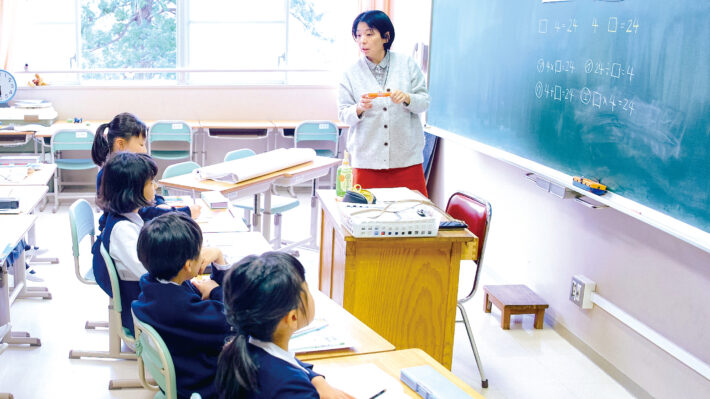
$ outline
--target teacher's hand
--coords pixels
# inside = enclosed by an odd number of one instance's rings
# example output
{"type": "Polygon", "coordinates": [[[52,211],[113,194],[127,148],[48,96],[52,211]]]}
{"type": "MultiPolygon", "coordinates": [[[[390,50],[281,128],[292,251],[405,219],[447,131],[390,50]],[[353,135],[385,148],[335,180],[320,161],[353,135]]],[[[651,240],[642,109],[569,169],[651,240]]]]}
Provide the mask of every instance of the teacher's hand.
{"type": "Polygon", "coordinates": [[[360,100],[357,105],[356,110],[358,117],[360,117],[364,112],[364,111],[372,108],[372,98],[369,98],[367,94],[363,94],[360,100]]]}
{"type": "Polygon", "coordinates": [[[404,92],[399,90],[394,90],[391,95],[390,98],[393,103],[398,104],[403,102],[407,105],[411,104],[410,103],[410,95],[404,92]]]}

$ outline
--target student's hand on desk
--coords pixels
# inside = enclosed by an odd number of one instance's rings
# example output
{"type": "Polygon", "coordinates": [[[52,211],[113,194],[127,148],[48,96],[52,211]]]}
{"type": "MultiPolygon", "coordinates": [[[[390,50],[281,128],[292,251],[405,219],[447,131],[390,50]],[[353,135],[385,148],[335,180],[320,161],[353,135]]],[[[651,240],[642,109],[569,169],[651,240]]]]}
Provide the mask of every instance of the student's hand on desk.
{"type": "Polygon", "coordinates": [[[357,105],[356,110],[358,117],[360,117],[364,112],[364,111],[372,108],[372,98],[368,97],[368,94],[363,94],[360,100],[357,105]]]}
{"type": "Polygon", "coordinates": [[[202,273],[207,266],[212,263],[215,263],[219,265],[225,265],[226,263],[222,252],[219,248],[213,247],[203,247],[200,255],[201,257],[201,263],[200,272],[202,273]]]}
{"type": "Polygon", "coordinates": [[[311,381],[318,393],[321,399],[354,399],[356,398],[338,389],[333,387],[326,381],[324,377],[319,376],[312,379],[311,381]]]}
{"type": "Polygon", "coordinates": [[[393,103],[398,104],[403,102],[407,105],[409,105],[411,100],[410,95],[406,93],[399,90],[394,90],[391,95],[390,98],[393,103]]]}
{"type": "Polygon", "coordinates": [[[197,204],[195,204],[189,206],[191,216],[193,219],[197,219],[200,215],[201,211],[201,206],[197,204]]]}
{"type": "Polygon", "coordinates": [[[161,209],[165,209],[169,210],[173,208],[169,205],[164,203],[162,204],[156,206],[156,207],[161,209]]]}
{"type": "Polygon", "coordinates": [[[215,288],[219,286],[214,280],[208,278],[204,279],[194,279],[190,282],[198,289],[202,296],[202,299],[205,300],[209,298],[211,291],[215,288]]]}

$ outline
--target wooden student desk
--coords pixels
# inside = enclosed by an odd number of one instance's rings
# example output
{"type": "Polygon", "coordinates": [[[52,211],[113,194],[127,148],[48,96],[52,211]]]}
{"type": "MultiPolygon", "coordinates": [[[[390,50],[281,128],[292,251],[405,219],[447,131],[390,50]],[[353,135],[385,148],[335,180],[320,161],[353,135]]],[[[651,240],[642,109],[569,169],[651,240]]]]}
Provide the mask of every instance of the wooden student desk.
{"type": "MultiPolygon", "coordinates": [[[[353,343],[352,348],[347,348],[323,351],[316,351],[300,353],[297,357],[304,361],[317,359],[375,353],[395,350],[394,346],[330,299],[318,290],[310,290],[315,301],[316,317],[325,319],[329,324],[346,333],[353,343]]],[[[272,250],[267,241],[259,233],[245,232],[237,233],[204,233],[204,245],[217,247],[221,249],[225,255],[241,254],[239,256],[250,254],[261,254],[272,250]]]]}
{"type": "MultiPolygon", "coordinates": [[[[333,158],[316,157],[313,161],[237,183],[228,183],[209,180],[198,180],[193,174],[189,174],[163,179],[158,182],[163,186],[169,188],[190,191],[195,198],[199,193],[207,191],[219,191],[230,199],[251,195],[255,196],[254,228],[259,230],[259,225],[266,240],[270,240],[271,212],[271,194],[270,189],[273,184],[289,185],[308,180],[314,180],[321,176],[326,175],[331,167],[341,161],[333,158]],[[259,196],[264,193],[264,220],[261,224],[259,220],[261,206],[259,196]]],[[[317,202],[315,198],[315,192],[313,192],[311,204],[311,232],[317,232],[317,202]]],[[[307,240],[313,240],[314,235],[307,240]]]]}
{"type": "MultiPolygon", "coordinates": [[[[0,232],[0,328],[6,325],[10,325],[10,305],[17,297],[23,289],[25,284],[24,276],[25,272],[25,264],[24,251],[14,263],[14,281],[15,287],[11,293],[8,285],[9,276],[8,271],[5,265],[5,260],[8,255],[33,226],[36,220],[36,215],[4,215],[0,220],[3,227],[0,232]]],[[[12,344],[28,344],[32,346],[41,346],[40,338],[31,337],[29,333],[23,332],[14,332],[10,329],[4,337],[0,337],[1,342],[12,344]]]]}
{"type": "Polygon", "coordinates": [[[464,247],[469,248],[477,243],[477,238],[467,230],[440,231],[436,237],[366,238],[354,238],[342,225],[333,190],[318,190],[322,211],[319,289],[398,348],[421,348],[446,367],[451,368],[460,260],[464,254],[464,247]]]}
{"type": "Polygon", "coordinates": [[[393,351],[396,348],[389,342],[318,290],[310,290],[315,302],[316,317],[322,317],[327,320],[328,324],[334,326],[348,335],[354,343],[353,347],[341,349],[322,351],[305,352],[297,355],[300,360],[307,361],[329,358],[393,351]]]}
{"type": "MultiPolygon", "coordinates": [[[[446,378],[473,398],[478,399],[483,399],[483,396],[469,386],[430,356],[420,349],[407,349],[381,353],[353,356],[342,358],[333,358],[316,360],[309,363],[314,363],[314,370],[322,374],[327,378],[328,374],[328,370],[334,367],[353,366],[372,363],[399,381],[401,369],[411,367],[429,365],[439,372],[446,378]]],[[[404,391],[409,397],[421,399],[421,396],[412,390],[405,384],[400,381],[404,391]]]]}

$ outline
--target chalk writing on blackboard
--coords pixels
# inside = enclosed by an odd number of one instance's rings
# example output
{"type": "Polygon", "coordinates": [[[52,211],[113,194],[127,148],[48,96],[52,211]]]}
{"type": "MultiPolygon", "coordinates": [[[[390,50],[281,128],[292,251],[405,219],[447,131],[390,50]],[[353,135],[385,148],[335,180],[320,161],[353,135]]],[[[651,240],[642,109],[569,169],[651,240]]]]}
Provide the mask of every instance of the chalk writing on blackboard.
{"type": "MultiPolygon", "coordinates": [[[[591,29],[592,33],[604,32],[609,33],[638,34],[640,25],[637,17],[626,18],[628,17],[611,16],[606,22],[606,31],[603,25],[605,21],[601,21],[596,17],[591,17],[591,29]]],[[[559,34],[574,33],[578,31],[578,28],[582,28],[585,26],[579,24],[576,17],[572,17],[565,19],[560,19],[550,20],[547,18],[542,18],[538,20],[538,34],[559,34]]]]}
{"type": "Polygon", "coordinates": [[[562,103],[572,103],[576,99],[583,105],[597,108],[606,111],[628,113],[628,117],[632,115],[634,110],[634,100],[626,96],[606,92],[601,89],[591,89],[587,86],[580,88],[565,87],[564,85],[552,83],[544,83],[541,81],[537,81],[534,88],[535,95],[538,99],[543,100],[556,101],[562,103]]]}

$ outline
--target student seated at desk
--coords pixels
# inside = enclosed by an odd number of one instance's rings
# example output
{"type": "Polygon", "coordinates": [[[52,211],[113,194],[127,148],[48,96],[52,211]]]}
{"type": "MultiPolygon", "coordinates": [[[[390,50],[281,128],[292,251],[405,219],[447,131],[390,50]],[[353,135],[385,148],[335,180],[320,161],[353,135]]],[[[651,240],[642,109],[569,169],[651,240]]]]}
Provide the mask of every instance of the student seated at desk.
{"type": "MultiPolygon", "coordinates": [[[[92,159],[97,166],[103,167],[108,157],[115,152],[124,151],[135,153],[147,153],[146,142],[148,129],[142,121],[132,114],[128,113],[117,114],[109,123],[104,123],[97,128],[91,152],[92,159]]],[[[172,207],[166,204],[164,198],[159,195],[155,195],[154,203],[141,208],[138,213],[145,222],[164,213],[176,210],[183,212],[195,218],[199,217],[200,205],[194,205],[187,207],[172,207]]],[[[106,221],[106,216],[105,212],[99,219],[99,231],[103,231],[106,221]]],[[[97,175],[97,194],[100,187],[104,169],[100,169],[97,175]]]]}
{"type": "Polygon", "coordinates": [[[329,385],[323,377],[312,370],[312,366],[296,359],[294,353],[287,351],[290,338],[295,331],[309,324],[314,319],[315,305],[306,282],[304,268],[298,260],[289,254],[278,252],[267,252],[260,256],[248,256],[237,263],[225,275],[223,285],[226,316],[236,334],[225,346],[220,356],[216,381],[218,391],[221,398],[267,399],[288,398],[351,398],[353,397],[329,385]]]}
{"type": "MultiPolygon", "coordinates": [[[[145,223],[138,213],[141,208],[152,203],[154,198],[155,186],[154,180],[158,167],[149,155],[126,152],[120,152],[111,156],[104,167],[104,175],[97,198],[97,202],[107,215],[105,228],[101,235],[101,241],[113,260],[118,274],[122,305],[124,309],[128,310],[133,300],[137,299],[140,292],[139,281],[140,277],[147,272],[137,256],[137,243],[140,230],[145,223]]],[[[97,283],[111,296],[110,281],[105,263],[99,251],[95,251],[93,259],[93,270],[97,283]]],[[[122,313],[122,325],[134,333],[132,316],[129,310],[122,313]]],[[[207,259],[211,262],[216,259],[207,259]]]]}
{"type": "Polygon", "coordinates": [[[160,216],[145,224],[140,233],[137,244],[138,258],[148,271],[140,280],[141,293],[131,306],[138,319],[152,326],[164,341],[172,357],[176,374],[176,385],[179,398],[189,398],[192,392],[199,392],[203,399],[216,398],[217,394],[214,382],[219,354],[231,329],[224,314],[221,289],[218,285],[227,267],[218,248],[202,248],[202,232],[196,222],[183,214],[175,212],[160,216]],[[191,280],[204,270],[211,259],[216,259],[211,280],[191,280]]]}

